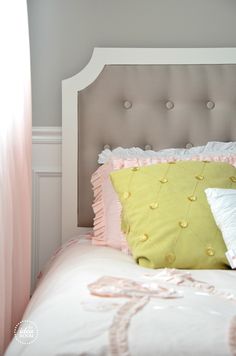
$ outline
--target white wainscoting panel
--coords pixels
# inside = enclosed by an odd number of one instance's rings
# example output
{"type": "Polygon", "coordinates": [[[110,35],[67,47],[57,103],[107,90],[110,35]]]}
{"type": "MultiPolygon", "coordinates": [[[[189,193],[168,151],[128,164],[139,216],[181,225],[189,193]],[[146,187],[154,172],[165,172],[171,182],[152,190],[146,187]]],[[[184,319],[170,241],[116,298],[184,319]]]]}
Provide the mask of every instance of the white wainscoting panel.
{"type": "Polygon", "coordinates": [[[34,127],[32,131],[32,190],[32,242],[32,290],[34,288],[38,274],[53,253],[61,244],[61,145],[62,139],[60,127],[34,127]]]}

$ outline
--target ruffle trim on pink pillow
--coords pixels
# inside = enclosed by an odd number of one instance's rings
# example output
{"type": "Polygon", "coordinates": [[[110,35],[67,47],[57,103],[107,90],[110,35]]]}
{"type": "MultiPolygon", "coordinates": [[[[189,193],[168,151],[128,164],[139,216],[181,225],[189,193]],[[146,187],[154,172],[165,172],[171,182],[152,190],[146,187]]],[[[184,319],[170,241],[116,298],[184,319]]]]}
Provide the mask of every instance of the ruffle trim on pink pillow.
{"type": "Polygon", "coordinates": [[[105,209],[103,199],[103,186],[102,188],[103,180],[102,178],[103,174],[104,166],[101,166],[94,172],[91,178],[91,182],[94,195],[94,201],[92,205],[93,210],[95,215],[94,219],[93,230],[92,243],[96,245],[103,245],[103,246],[107,245],[107,244],[104,238],[105,238],[105,209]]]}
{"type": "Polygon", "coordinates": [[[134,158],[130,159],[114,158],[111,161],[113,169],[114,170],[123,169],[121,168],[140,167],[147,166],[152,164],[172,162],[182,161],[186,160],[187,161],[205,161],[224,162],[232,165],[236,167],[236,154],[231,154],[233,155],[214,155],[216,156],[208,155],[198,155],[191,157],[186,156],[184,157],[175,157],[177,156],[169,157],[147,158],[134,158]]]}
{"type": "Polygon", "coordinates": [[[120,221],[121,207],[118,197],[113,189],[112,185],[109,178],[109,174],[113,169],[111,162],[108,163],[98,168],[93,174],[91,178],[92,189],[94,194],[94,200],[92,206],[95,215],[94,220],[93,229],[92,244],[96,245],[105,246],[109,246],[120,250],[126,254],[129,254],[130,252],[126,239],[120,228],[121,220],[120,221]]]}

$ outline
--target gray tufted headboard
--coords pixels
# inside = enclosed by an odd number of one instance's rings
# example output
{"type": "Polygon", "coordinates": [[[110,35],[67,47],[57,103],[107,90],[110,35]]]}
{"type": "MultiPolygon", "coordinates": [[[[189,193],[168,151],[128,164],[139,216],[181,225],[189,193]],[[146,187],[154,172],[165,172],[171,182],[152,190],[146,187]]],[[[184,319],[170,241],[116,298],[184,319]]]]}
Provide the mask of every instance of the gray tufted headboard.
{"type": "Polygon", "coordinates": [[[78,94],[78,143],[78,177],[79,193],[78,200],[79,226],[92,226],[92,213],[91,209],[92,195],[89,181],[92,173],[97,167],[97,156],[107,144],[112,148],[119,146],[128,147],[136,146],[144,149],[147,144],[156,150],[168,147],[185,147],[201,145],[213,140],[225,141],[236,140],[236,65],[187,65],[119,66],[111,65],[105,67],[97,79],[89,86],[78,94]]]}
{"type": "MultiPolygon", "coordinates": [[[[213,140],[226,141],[236,140],[236,52],[234,52],[235,57],[231,63],[215,64],[210,64],[206,61],[200,64],[195,64],[188,60],[185,65],[177,60],[170,64],[125,64],[119,63],[100,66],[97,78],[82,90],[78,90],[71,104],[76,102],[77,111],[76,115],[78,132],[76,153],[78,153],[76,161],[78,174],[76,178],[77,190],[78,226],[92,226],[93,218],[92,207],[92,192],[90,182],[91,175],[97,167],[97,156],[108,144],[111,149],[120,146],[126,147],[137,146],[144,148],[152,148],[156,150],[169,147],[187,147],[201,145],[213,140]]],[[[71,152],[64,150],[64,160],[68,159],[71,152]]]]}

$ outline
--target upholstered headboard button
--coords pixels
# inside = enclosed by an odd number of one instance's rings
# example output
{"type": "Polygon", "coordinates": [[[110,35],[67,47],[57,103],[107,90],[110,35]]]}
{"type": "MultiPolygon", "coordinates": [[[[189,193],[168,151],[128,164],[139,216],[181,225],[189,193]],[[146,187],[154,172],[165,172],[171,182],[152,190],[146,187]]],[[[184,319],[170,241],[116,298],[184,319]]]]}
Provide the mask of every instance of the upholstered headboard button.
{"type": "Polygon", "coordinates": [[[171,101],[167,101],[165,104],[166,108],[169,110],[173,109],[174,107],[174,103],[171,101]]]}
{"type": "Polygon", "coordinates": [[[152,150],[152,146],[148,144],[146,145],[145,145],[144,149],[147,150],[152,150]]]}
{"type": "Polygon", "coordinates": [[[207,101],[206,104],[207,109],[211,110],[215,107],[215,103],[212,101],[207,101]]]}
{"type": "Polygon", "coordinates": [[[188,142],[185,147],[187,149],[189,149],[193,147],[194,145],[190,142],[188,142]]]}
{"type": "Polygon", "coordinates": [[[126,109],[130,109],[132,106],[132,102],[131,102],[127,100],[126,100],[124,101],[123,102],[123,107],[126,109]]]}

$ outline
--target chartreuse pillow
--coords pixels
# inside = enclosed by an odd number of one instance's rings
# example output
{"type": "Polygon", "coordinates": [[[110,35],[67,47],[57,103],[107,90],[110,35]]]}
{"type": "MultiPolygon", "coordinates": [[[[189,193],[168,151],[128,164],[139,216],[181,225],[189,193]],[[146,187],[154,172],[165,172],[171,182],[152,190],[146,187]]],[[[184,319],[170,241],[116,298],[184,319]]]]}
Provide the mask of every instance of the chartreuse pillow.
{"type": "Polygon", "coordinates": [[[122,207],[122,229],[125,233],[134,258],[142,266],[152,268],[161,268],[165,267],[191,269],[219,269],[230,268],[225,256],[226,248],[220,231],[216,225],[208,204],[204,190],[208,188],[236,188],[236,168],[226,163],[187,161],[173,163],[162,163],[139,168],[135,167],[112,172],[110,176],[114,187],[119,196],[122,207]]]}

